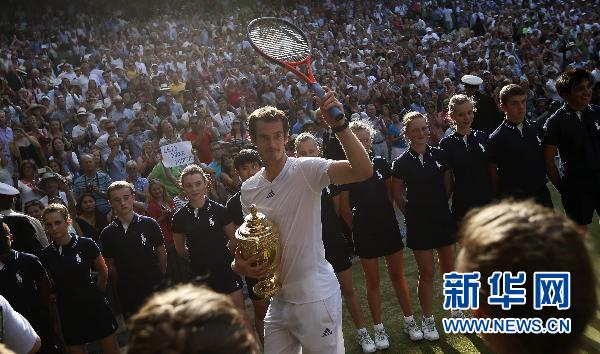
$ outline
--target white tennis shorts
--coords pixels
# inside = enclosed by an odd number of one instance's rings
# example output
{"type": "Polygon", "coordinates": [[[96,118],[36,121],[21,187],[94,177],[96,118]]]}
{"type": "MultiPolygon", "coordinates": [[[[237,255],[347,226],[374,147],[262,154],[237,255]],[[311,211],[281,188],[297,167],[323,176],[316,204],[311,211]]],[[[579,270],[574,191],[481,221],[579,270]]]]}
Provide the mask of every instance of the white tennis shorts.
{"type": "Polygon", "coordinates": [[[323,300],[304,304],[296,304],[274,299],[271,302],[264,320],[264,329],[265,333],[264,344],[264,354],[341,354],[345,352],[342,330],[342,306],[341,293],[339,288],[335,294],[323,300]]]}

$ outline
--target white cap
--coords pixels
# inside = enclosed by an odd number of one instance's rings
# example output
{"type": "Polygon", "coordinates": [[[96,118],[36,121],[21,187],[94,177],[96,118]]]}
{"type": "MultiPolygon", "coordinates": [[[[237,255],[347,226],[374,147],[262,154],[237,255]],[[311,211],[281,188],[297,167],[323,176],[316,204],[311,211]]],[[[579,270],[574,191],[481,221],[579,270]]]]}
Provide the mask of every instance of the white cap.
{"type": "Polygon", "coordinates": [[[474,86],[478,86],[482,84],[484,82],[483,81],[480,77],[472,75],[465,75],[461,78],[461,82],[466,85],[474,86]]]}
{"type": "Polygon", "coordinates": [[[15,196],[19,195],[19,190],[7,184],[0,182],[0,195],[7,196],[15,196]]]}
{"type": "Polygon", "coordinates": [[[426,32],[432,32],[433,31],[431,27],[427,27],[426,30],[426,32]]]}

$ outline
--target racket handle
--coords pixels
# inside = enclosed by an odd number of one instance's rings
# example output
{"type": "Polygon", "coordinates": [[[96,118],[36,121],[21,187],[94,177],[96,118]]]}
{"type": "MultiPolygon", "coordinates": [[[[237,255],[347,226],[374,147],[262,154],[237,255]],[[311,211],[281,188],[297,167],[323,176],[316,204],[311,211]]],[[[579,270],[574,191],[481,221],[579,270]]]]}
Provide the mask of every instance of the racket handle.
{"type": "MultiPolygon", "coordinates": [[[[343,112],[337,107],[331,107],[328,111],[329,115],[337,120],[341,120],[345,117],[344,116],[343,112]]],[[[318,82],[310,85],[311,88],[317,97],[322,98],[325,94],[325,92],[318,82]]]]}

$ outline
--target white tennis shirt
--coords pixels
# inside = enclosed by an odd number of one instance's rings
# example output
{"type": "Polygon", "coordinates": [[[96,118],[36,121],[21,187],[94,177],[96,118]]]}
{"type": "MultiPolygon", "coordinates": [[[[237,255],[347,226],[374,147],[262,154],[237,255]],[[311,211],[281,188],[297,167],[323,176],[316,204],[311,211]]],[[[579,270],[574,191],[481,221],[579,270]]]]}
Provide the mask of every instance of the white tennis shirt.
{"type": "Polygon", "coordinates": [[[321,190],[331,183],[327,171],[333,161],[321,158],[298,158],[288,157],[284,167],[278,176],[271,183],[263,176],[264,168],[244,183],[241,190],[241,201],[244,215],[248,215],[250,205],[255,204],[258,211],[262,213],[279,228],[283,251],[280,266],[282,290],[277,296],[280,300],[292,303],[300,304],[318,301],[328,298],[340,288],[332,266],[326,261],[322,237],[321,212],[321,190]]]}

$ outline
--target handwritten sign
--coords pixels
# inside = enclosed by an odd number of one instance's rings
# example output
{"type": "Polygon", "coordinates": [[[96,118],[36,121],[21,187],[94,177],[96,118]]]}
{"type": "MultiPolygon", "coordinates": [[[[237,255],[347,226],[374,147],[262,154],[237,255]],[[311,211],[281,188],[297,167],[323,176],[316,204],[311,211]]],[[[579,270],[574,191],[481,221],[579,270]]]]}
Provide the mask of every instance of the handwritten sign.
{"type": "Polygon", "coordinates": [[[192,152],[192,146],[190,141],[185,141],[162,146],[161,147],[161,152],[164,166],[168,168],[178,166],[184,166],[190,164],[194,162],[194,156],[192,152]]]}

